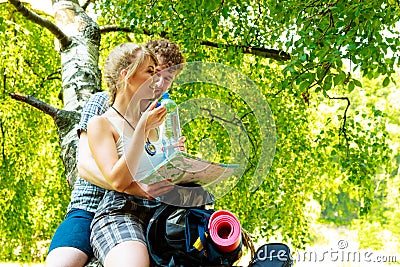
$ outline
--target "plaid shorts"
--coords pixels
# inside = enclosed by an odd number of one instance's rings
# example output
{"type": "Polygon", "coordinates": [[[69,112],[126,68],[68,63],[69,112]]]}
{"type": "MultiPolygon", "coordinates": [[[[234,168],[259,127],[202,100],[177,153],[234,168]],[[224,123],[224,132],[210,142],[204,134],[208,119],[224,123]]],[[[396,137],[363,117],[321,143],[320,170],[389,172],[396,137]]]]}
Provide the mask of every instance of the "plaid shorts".
{"type": "Polygon", "coordinates": [[[127,241],[138,241],[144,243],[146,246],[146,238],[145,236],[148,223],[160,203],[156,201],[150,201],[114,191],[107,191],[99,206],[91,226],[91,244],[93,248],[94,255],[104,264],[105,257],[112,248],[121,243],[127,241]]]}

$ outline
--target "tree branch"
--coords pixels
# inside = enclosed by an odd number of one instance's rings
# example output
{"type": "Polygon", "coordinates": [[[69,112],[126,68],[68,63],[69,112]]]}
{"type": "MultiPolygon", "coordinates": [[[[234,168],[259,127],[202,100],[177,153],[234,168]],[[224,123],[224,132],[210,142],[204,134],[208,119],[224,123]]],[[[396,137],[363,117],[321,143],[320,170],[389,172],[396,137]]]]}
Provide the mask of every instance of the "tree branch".
{"type": "Polygon", "coordinates": [[[55,119],[59,110],[59,109],[52,106],[34,97],[27,95],[22,95],[15,93],[9,93],[9,94],[11,98],[28,104],[40,110],[49,115],[54,119],[55,119]]]}
{"type": "MultiPolygon", "coordinates": [[[[116,25],[107,25],[105,26],[100,26],[100,31],[101,35],[103,33],[115,32],[117,31],[124,32],[133,32],[131,28],[129,27],[123,27],[116,25]]],[[[147,35],[149,34],[144,33],[147,35]]]]}
{"type": "Polygon", "coordinates": [[[3,126],[3,122],[4,121],[0,120],[0,128],[2,139],[2,158],[4,163],[6,162],[5,145],[5,139],[6,141],[5,135],[5,131],[3,126]]]}
{"type": "MultiPolygon", "coordinates": [[[[129,27],[124,27],[116,25],[107,25],[105,26],[100,26],[100,33],[106,33],[120,31],[120,32],[133,33],[133,30],[129,27]]],[[[154,35],[148,30],[144,29],[143,29],[143,34],[150,36],[154,35]]],[[[160,36],[164,37],[168,34],[165,32],[161,32],[160,36]]]]}
{"type": "Polygon", "coordinates": [[[50,74],[45,77],[43,77],[35,72],[32,64],[28,59],[24,59],[24,62],[29,66],[33,73],[33,74],[37,75],[35,76],[39,78],[43,81],[39,84],[39,87],[43,87],[44,83],[51,80],[61,80],[61,69],[59,69],[56,71],[50,74]]]}
{"type": "MultiPolygon", "coordinates": [[[[279,61],[285,61],[290,60],[291,56],[287,53],[283,51],[279,50],[248,46],[221,44],[213,42],[207,41],[201,41],[200,44],[206,46],[217,48],[223,47],[224,48],[232,47],[240,49],[244,54],[250,54],[261,57],[270,58],[279,61]]],[[[109,25],[105,26],[100,26],[100,33],[105,33],[118,31],[125,32],[133,32],[130,27],[122,27],[115,25],[109,25]]],[[[143,30],[144,34],[151,36],[153,34],[147,30],[143,30]]],[[[168,34],[165,32],[161,34],[162,38],[168,34]]]]}
{"type": "Polygon", "coordinates": [[[215,121],[216,120],[231,124],[240,127],[242,131],[247,133],[247,136],[249,140],[254,153],[250,153],[250,159],[249,157],[248,159],[246,154],[244,153],[245,149],[241,146],[242,142],[239,142],[241,147],[241,152],[243,152],[243,157],[247,158],[247,161],[251,164],[252,164],[252,158],[253,158],[257,155],[256,151],[257,151],[254,139],[255,139],[254,136],[250,136],[250,133],[246,131],[244,125],[240,122],[244,119],[243,118],[250,114],[253,114],[253,111],[250,112],[243,115],[240,119],[235,117],[231,120],[226,119],[217,115],[213,114],[212,110],[208,108],[200,107],[201,112],[202,111],[206,111],[208,114],[209,118],[211,118],[211,122],[215,121]]]}
{"type": "Polygon", "coordinates": [[[220,44],[208,41],[201,41],[200,43],[207,46],[219,48],[217,47],[224,47],[226,48],[231,47],[235,47],[241,49],[243,53],[248,54],[250,54],[261,57],[270,58],[279,61],[285,61],[291,59],[290,54],[287,53],[283,51],[273,49],[269,49],[257,47],[247,46],[236,45],[220,44]]]}
{"type": "Polygon", "coordinates": [[[64,163],[65,169],[67,176],[68,181],[71,186],[74,184],[77,174],[75,160],[76,162],[76,155],[77,139],[76,130],[74,130],[75,125],[79,122],[80,113],[73,111],[69,111],[56,108],[42,101],[31,96],[26,95],[22,95],[14,93],[8,93],[12,98],[18,101],[21,101],[30,105],[38,109],[51,116],[55,123],[58,128],[58,133],[61,149],[61,157],[64,163]],[[71,133],[73,134],[71,138],[71,133]]]}
{"type": "Polygon", "coordinates": [[[347,136],[346,127],[347,117],[347,113],[351,103],[348,97],[332,97],[328,95],[326,91],[325,92],[329,99],[334,100],[345,100],[347,103],[343,116],[343,123],[339,133],[339,137],[341,132],[342,133],[345,140],[346,141],[347,153],[349,153],[349,141],[347,136]]]}
{"type": "Polygon", "coordinates": [[[82,9],[85,10],[86,10],[90,3],[95,1],[93,0],[94,1],[90,0],[86,0],[86,2],[82,5],[82,9]]]}
{"type": "Polygon", "coordinates": [[[61,70],[59,70],[57,71],[52,73],[48,75],[44,78],[42,78],[42,82],[40,83],[39,87],[43,87],[44,83],[48,81],[55,80],[61,80],[61,70]]]}
{"type": "Polygon", "coordinates": [[[9,2],[13,5],[14,5],[18,12],[22,14],[25,18],[47,29],[58,39],[60,43],[62,48],[64,48],[71,44],[71,42],[70,38],[61,31],[55,24],[48,20],[44,18],[43,18],[34,12],[28,9],[18,0],[9,0],[9,2]]]}
{"type": "Polygon", "coordinates": [[[3,91],[4,95],[6,91],[6,84],[7,76],[5,72],[5,68],[2,69],[3,77],[3,91]]]}
{"type": "Polygon", "coordinates": [[[157,0],[152,0],[154,1],[150,1],[149,5],[148,3],[147,6],[150,10],[151,9],[152,9],[157,2],[157,0]]]}

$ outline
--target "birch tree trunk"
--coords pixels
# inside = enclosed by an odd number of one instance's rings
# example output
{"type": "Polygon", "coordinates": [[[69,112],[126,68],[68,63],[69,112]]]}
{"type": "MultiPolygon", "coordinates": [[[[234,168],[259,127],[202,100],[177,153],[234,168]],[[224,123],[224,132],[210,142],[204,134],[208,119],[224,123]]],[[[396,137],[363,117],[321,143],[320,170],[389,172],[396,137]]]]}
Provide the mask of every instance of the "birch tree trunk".
{"type": "Polygon", "coordinates": [[[101,74],[98,66],[99,50],[100,41],[101,37],[98,25],[88,16],[79,4],[77,0],[61,1],[53,1],[54,16],[56,24],[69,39],[70,41],[69,45],[65,47],[60,46],[60,50],[62,67],[62,91],[64,107],[55,118],[60,139],[61,151],[61,157],[65,166],[67,179],[72,187],[77,177],[76,160],[76,154],[78,138],[77,135],[77,125],[80,116],[79,113],[82,107],[91,94],[101,90],[101,74]]]}
{"type": "MultiPolygon", "coordinates": [[[[61,158],[65,167],[66,175],[71,188],[72,188],[77,177],[76,156],[78,140],[77,131],[77,127],[80,117],[80,112],[85,102],[92,94],[101,90],[101,73],[98,66],[100,39],[101,37],[98,25],[85,12],[77,0],[53,0],[54,17],[56,24],[41,17],[28,9],[18,0],[10,0],[9,2],[15,6],[18,11],[28,19],[46,28],[52,32],[56,38],[56,47],[59,51],[61,56],[62,90],[63,109],[59,109],[52,106],[31,96],[25,96],[13,93],[10,94],[12,98],[25,102],[39,109],[52,117],[57,125],[59,140],[61,151],[61,158]]],[[[96,259],[92,259],[87,266],[102,266],[96,259]]]]}
{"type": "MultiPolygon", "coordinates": [[[[39,100],[29,96],[23,96],[15,94],[10,95],[15,99],[25,102],[39,109],[52,116],[57,126],[61,151],[61,158],[65,167],[66,175],[71,188],[77,178],[76,157],[78,140],[77,131],[77,125],[79,121],[81,109],[87,99],[94,93],[101,90],[101,73],[98,66],[99,50],[101,36],[98,25],[88,16],[76,0],[62,1],[53,0],[54,17],[57,25],[41,18],[34,13],[25,8],[20,1],[14,0],[9,1],[27,18],[49,29],[58,39],[56,43],[60,51],[62,68],[62,96],[64,107],[62,110],[53,107],[39,100]]],[[[100,262],[93,257],[86,266],[101,266],[100,262]]]]}
{"type": "MultiPolygon", "coordinates": [[[[101,73],[98,67],[99,51],[100,41],[101,37],[98,25],[87,15],[76,0],[68,1],[53,1],[54,16],[57,26],[70,38],[71,42],[67,47],[60,47],[62,70],[62,86],[64,109],[64,113],[72,113],[76,114],[81,110],[84,103],[93,93],[101,90],[101,73]]],[[[77,124],[78,120],[73,121],[69,120],[64,121],[63,115],[57,123],[60,139],[61,151],[61,155],[66,171],[67,179],[72,187],[78,175],[77,172],[76,155],[78,139],[77,132],[77,124]],[[65,127],[60,127],[60,125],[65,125],[65,127]]],[[[87,266],[101,266],[101,264],[93,257],[87,266]]]]}
{"type": "Polygon", "coordinates": [[[62,96],[64,109],[60,110],[30,96],[23,96],[15,94],[10,94],[13,98],[27,103],[41,110],[51,116],[54,120],[57,126],[61,151],[61,158],[65,167],[66,176],[71,188],[77,178],[76,157],[78,139],[77,132],[77,125],[79,122],[81,108],[90,95],[101,90],[101,74],[98,66],[99,50],[101,36],[98,25],[87,15],[77,0],[53,0],[54,17],[56,22],[56,25],[26,8],[19,0],[10,0],[9,2],[15,6],[20,13],[30,20],[50,30],[56,38],[56,43],[61,56],[62,70],[62,96]]]}

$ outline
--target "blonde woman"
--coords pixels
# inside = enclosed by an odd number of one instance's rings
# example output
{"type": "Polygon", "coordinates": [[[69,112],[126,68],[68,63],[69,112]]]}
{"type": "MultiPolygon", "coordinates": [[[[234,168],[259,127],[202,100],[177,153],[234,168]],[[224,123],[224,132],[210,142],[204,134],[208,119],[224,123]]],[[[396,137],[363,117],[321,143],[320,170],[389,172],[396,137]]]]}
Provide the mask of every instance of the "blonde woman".
{"type": "Polygon", "coordinates": [[[150,262],[145,239],[145,232],[146,226],[154,211],[160,205],[156,198],[172,190],[173,186],[166,180],[153,185],[144,185],[139,182],[141,175],[163,160],[161,144],[157,142],[158,138],[156,129],[164,120],[166,113],[165,107],[156,107],[155,97],[156,85],[159,79],[155,72],[159,62],[153,52],[140,45],[132,44],[122,44],[114,49],[107,58],[104,69],[104,74],[110,95],[110,109],[100,116],[96,116],[89,120],[87,134],[90,150],[102,174],[110,185],[118,191],[108,190],[100,203],[92,223],[91,232],[91,243],[96,257],[101,261],[104,266],[149,266],[150,262]],[[126,194],[120,192],[131,192],[135,196],[126,194]]]}
{"type": "MultiPolygon", "coordinates": [[[[77,128],[79,139],[79,164],[77,165],[80,177],[77,178],[71,193],[71,200],[68,206],[67,213],[63,221],[59,226],[53,236],[46,259],[46,267],[83,267],[88,260],[93,256],[93,252],[90,242],[90,225],[97,209],[98,205],[103,197],[105,189],[114,190],[108,183],[103,176],[95,163],[89,148],[87,140],[87,123],[90,118],[97,115],[101,115],[107,111],[109,107],[109,95],[107,91],[102,91],[91,96],[84,106],[82,110],[80,122],[77,128]]],[[[184,58],[178,45],[165,39],[147,41],[145,46],[156,53],[159,63],[157,70],[160,76],[160,80],[157,85],[161,91],[166,91],[175,77],[180,72],[170,73],[171,67],[181,69],[184,58]]],[[[139,189],[139,184],[137,190],[131,189],[122,193],[137,194],[139,189]]],[[[169,195],[174,194],[170,191],[169,195]]]]}

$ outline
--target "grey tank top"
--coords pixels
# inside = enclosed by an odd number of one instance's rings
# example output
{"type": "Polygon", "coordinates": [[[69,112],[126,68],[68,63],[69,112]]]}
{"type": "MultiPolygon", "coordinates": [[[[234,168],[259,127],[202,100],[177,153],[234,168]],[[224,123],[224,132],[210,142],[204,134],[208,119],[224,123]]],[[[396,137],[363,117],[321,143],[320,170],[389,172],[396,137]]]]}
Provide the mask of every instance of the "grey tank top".
{"type": "MultiPolygon", "coordinates": [[[[136,181],[141,181],[145,176],[147,174],[151,171],[164,160],[164,155],[162,151],[162,144],[160,140],[151,143],[156,147],[156,154],[152,156],[148,154],[145,150],[143,150],[138,168],[136,174],[132,175],[136,181]]],[[[131,142],[131,137],[124,134],[122,129],[119,128],[117,123],[115,123],[115,118],[106,118],[112,125],[115,129],[119,135],[119,137],[116,143],[117,151],[119,157],[121,157],[131,142]]]]}

